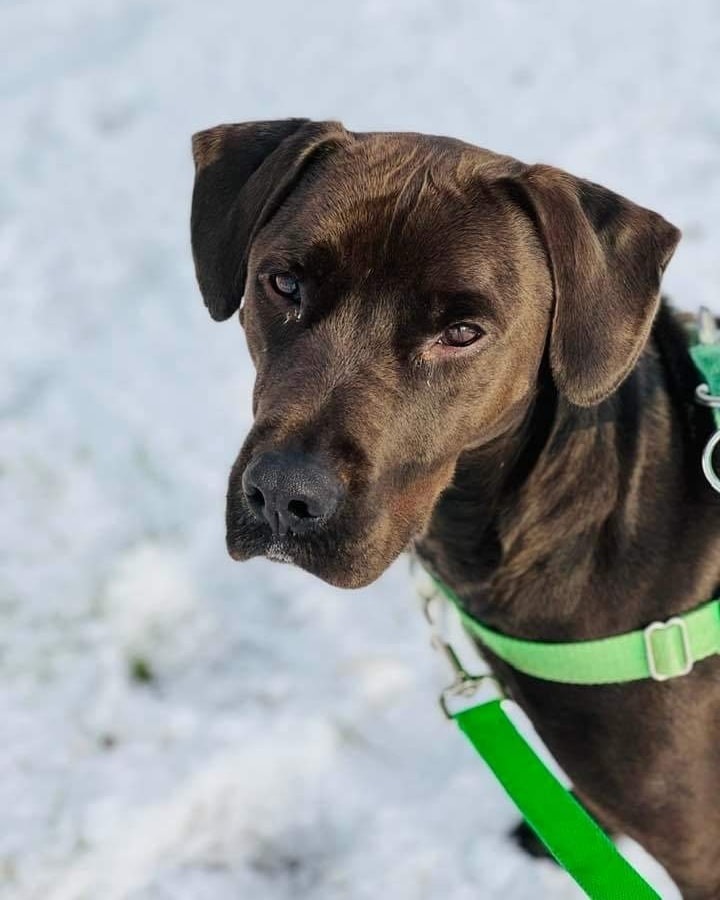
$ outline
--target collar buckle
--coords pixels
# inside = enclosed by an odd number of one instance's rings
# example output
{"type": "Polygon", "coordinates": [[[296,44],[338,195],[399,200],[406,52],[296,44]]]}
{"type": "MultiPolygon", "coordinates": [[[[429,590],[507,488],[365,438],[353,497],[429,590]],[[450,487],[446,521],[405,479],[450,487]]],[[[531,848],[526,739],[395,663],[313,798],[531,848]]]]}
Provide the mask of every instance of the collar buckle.
{"type": "Polygon", "coordinates": [[[678,615],[663,622],[657,621],[650,624],[643,631],[643,635],[649,672],[652,679],[659,682],[686,675],[690,673],[694,664],[688,629],[685,620],[678,615]],[[667,639],[675,628],[679,629],[682,657],[679,666],[674,664],[672,646],[667,640],[661,650],[654,642],[654,637],[662,635],[667,639]],[[665,656],[661,664],[659,660],[660,655],[665,656]]]}

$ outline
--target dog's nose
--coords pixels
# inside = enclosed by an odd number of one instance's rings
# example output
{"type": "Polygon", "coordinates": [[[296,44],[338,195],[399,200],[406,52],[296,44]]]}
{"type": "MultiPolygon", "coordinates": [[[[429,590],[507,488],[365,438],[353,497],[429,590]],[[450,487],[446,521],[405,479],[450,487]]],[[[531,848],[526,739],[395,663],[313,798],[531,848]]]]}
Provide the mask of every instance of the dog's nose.
{"type": "Polygon", "coordinates": [[[285,452],[265,452],[255,457],[247,466],[242,477],[242,487],[249,506],[256,516],[268,522],[274,534],[282,537],[291,531],[297,534],[305,533],[325,523],[337,508],[342,492],[341,484],[322,464],[312,457],[300,454],[285,452]]]}

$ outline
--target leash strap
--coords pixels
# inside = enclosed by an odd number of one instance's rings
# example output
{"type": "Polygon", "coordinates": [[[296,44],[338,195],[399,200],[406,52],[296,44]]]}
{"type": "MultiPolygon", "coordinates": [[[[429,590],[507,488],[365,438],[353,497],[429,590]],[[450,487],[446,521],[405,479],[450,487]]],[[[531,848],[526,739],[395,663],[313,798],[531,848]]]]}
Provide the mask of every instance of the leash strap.
{"type": "Polygon", "coordinates": [[[662,900],[659,896],[621,855],[611,840],[571,794],[546,767],[513,724],[502,706],[505,701],[495,699],[454,714],[457,724],[493,772],[522,814],[552,855],[592,900],[662,900]]]}
{"type": "MultiPolygon", "coordinates": [[[[501,686],[490,673],[470,674],[448,638],[448,623],[445,618],[433,615],[433,601],[442,599],[441,593],[423,591],[424,613],[433,630],[432,645],[443,653],[454,673],[454,680],[440,695],[440,705],[447,717],[454,720],[496,777],[527,822],[558,863],[592,900],[660,900],[659,896],[621,855],[612,841],[576,799],[550,771],[514,724],[507,711],[510,701],[503,698],[501,686]],[[491,686],[491,697],[481,701],[478,696],[486,684],[491,686]],[[453,709],[459,703],[465,708],[453,709]]],[[[443,614],[447,607],[444,603],[441,607],[443,614]]]]}

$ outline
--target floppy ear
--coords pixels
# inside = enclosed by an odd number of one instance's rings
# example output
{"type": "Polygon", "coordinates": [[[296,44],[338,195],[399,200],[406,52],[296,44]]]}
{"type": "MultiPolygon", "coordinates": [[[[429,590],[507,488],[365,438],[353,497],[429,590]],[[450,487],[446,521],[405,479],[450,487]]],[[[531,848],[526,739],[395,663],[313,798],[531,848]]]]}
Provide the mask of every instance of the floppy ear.
{"type": "Polygon", "coordinates": [[[228,318],[239,308],[244,289],[248,253],[253,239],[259,228],[269,220],[296,183],[310,161],[331,151],[347,134],[338,122],[312,122],[307,119],[282,120],[218,126],[195,134],[191,140],[196,173],[192,199],[191,238],[197,280],[206,305],[212,317],[219,322],[228,318]]]}
{"type": "Polygon", "coordinates": [[[531,201],[545,245],[553,276],[555,300],[549,352],[551,369],[558,390],[573,403],[580,406],[593,406],[612,394],[634,366],[647,339],[658,304],[661,278],[680,238],[680,231],[661,217],[596,184],[575,177],[549,166],[530,166],[519,177],[531,201]]]}

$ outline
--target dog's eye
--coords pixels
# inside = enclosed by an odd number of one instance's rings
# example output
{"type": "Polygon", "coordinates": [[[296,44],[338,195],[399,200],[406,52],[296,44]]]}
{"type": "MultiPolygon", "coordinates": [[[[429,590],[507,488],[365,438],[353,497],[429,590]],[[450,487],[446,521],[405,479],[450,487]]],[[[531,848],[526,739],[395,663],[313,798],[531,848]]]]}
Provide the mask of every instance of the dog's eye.
{"type": "Polygon", "coordinates": [[[460,348],[469,346],[477,341],[484,333],[481,327],[474,324],[465,322],[451,324],[443,331],[438,340],[441,345],[460,348]]]}
{"type": "Polygon", "coordinates": [[[300,285],[298,279],[289,273],[279,273],[270,276],[269,281],[274,291],[281,296],[292,300],[296,302],[300,302],[300,285]]]}

